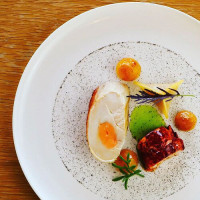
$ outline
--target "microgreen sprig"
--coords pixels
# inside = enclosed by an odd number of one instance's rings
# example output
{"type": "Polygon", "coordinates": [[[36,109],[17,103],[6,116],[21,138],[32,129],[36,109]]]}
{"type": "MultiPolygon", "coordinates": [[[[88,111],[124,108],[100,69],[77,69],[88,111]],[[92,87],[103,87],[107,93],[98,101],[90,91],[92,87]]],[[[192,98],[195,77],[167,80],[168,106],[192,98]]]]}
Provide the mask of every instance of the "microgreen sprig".
{"type": "Polygon", "coordinates": [[[127,155],[127,159],[124,159],[121,155],[119,156],[120,158],[126,165],[122,166],[117,165],[116,163],[112,163],[112,166],[119,169],[120,171],[123,175],[115,178],[111,180],[114,181],[114,182],[122,180],[123,183],[124,181],[124,186],[127,191],[128,186],[128,182],[129,178],[135,175],[137,175],[141,177],[145,177],[143,176],[145,175],[141,174],[141,170],[139,169],[135,170],[136,166],[134,165],[131,166],[129,165],[131,161],[130,156],[129,152],[127,155]]]}

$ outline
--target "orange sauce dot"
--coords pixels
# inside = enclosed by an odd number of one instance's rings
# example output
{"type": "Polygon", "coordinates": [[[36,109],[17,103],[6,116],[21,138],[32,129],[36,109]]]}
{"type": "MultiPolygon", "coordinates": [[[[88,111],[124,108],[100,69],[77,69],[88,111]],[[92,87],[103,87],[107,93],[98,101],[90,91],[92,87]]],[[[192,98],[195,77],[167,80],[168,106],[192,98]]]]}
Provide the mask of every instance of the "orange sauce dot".
{"type": "Polygon", "coordinates": [[[189,111],[184,110],[179,112],[176,115],[175,120],[175,124],[178,129],[184,131],[188,131],[192,130],[195,126],[197,122],[197,118],[196,117],[193,113],[189,111]]]}
{"type": "Polygon", "coordinates": [[[101,124],[100,123],[98,130],[99,135],[100,139],[104,146],[108,148],[109,149],[110,149],[116,146],[117,144],[117,136],[115,132],[114,128],[110,123],[106,122],[101,124]]]}
{"type": "MultiPolygon", "coordinates": [[[[136,166],[135,170],[137,168],[138,164],[138,158],[136,153],[128,149],[124,149],[122,150],[121,150],[120,154],[126,161],[127,159],[128,152],[130,154],[130,158],[131,162],[129,164],[130,167],[134,165],[136,166]]],[[[125,166],[127,166],[125,162],[119,157],[118,157],[115,162],[116,164],[122,167],[125,166]]]]}
{"type": "Polygon", "coordinates": [[[116,67],[116,72],[118,77],[123,80],[126,81],[132,81],[136,79],[140,76],[141,71],[141,67],[137,61],[132,58],[123,58],[123,59],[119,61],[116,67]]]}

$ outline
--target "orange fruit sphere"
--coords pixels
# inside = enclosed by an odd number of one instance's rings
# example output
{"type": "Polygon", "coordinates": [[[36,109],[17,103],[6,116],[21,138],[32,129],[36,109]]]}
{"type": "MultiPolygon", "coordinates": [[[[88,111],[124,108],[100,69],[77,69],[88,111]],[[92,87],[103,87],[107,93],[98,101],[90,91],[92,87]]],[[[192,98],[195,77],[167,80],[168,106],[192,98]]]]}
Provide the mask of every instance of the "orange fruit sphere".
{"type": "MultiPolygon", "coordinates": [[[[138,162],[138,158],[136,153],[128,149],[123,149],[122,151],[121,149],[120,155],[126,160],[127,160],[127,156],[129,152],[130,156],[129,158],[131,161],[129,164],[130,167],[134,165],[137,166],[134,168],[137,168],[138,162]]],[[[115,162],[115,164],[116,164],[122,167],[125,166],[127,166],[125,162],[119,157],[118,157],[115,162]]]]}
{"type": "Polygon", "coordinates": [[[117,136],[115,132],[114,128],[110,123],[106,122],[99,125],[99,131],[98,129],[100,139],[102,143],[105,147],[109,149],[114,148],[117,144],[117,136]]]}
{"type": "Polygon", "coordinates": [[[192,130],[195,126],[197,122],[197,118],[196,117],[193,113],[189,111],[184,110],[179,112],[176,115],[175,120],[175,124],[178,129],[184,131],[188,131],[192,130]]]}
{"type": "Polygon", "coordinates": [[[137,61],[132,58],[123,58],[123,59],[119,61],[116,67],[116,72],[118,77],[123,80],[126,81],[132,81],[136,79],[140,76],[141,71],[141,67],[137,61]]]}

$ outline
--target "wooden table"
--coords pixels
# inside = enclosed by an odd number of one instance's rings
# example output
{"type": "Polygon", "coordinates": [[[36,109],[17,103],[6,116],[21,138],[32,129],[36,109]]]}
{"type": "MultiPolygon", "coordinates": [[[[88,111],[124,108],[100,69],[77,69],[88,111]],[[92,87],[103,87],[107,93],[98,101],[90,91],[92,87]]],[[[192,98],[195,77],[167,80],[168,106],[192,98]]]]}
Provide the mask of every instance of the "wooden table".
{"type": "MultiPolygon", "coordinates": [[[[50,34],[57,28],[64,23],[75,16],[83,12],[96,7],[108,4],[122,2],[119,0],[76,0],[69,1],[65,0],[1,0],[0,3],[0,199],[5,200],[22,200],[39,199],[29,185],[22,172],[17,159],[14,147],[12,133],[12,113],[14,98],[18,83],[25,67],[32,55],[38,47],[45,39],[50,34]]],[[[142,2],[152,2],[172,7],[182,11],[200,20],[200,0],[164,0],[144,1],[142,2]]]]}

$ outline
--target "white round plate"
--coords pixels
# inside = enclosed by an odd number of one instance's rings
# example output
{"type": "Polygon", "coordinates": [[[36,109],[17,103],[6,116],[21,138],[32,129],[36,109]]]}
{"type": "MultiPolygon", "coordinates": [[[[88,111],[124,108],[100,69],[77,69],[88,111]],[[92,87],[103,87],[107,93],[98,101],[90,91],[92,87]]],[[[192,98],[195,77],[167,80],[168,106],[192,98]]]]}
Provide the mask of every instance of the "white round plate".
{"type": "MultiPolygon", "coordinates": [[[[163,6],[147,3],[119,3],[97,8],[82,14],[65,23],[47,38],[38,49],[33,56],[27,66],[20,81],[16,95],[13,114],[13,127],[14,141],[18,158],[24,173],[30,184],[34,190],[41,199],[56,200],[62,200],[66,199],[73,200],[82,199],[93,200],[102,198],[94,194],[78,183],[66,169],[61,160],[56,149],[54,142],[52,131],[52,112],[58,90],[68,72],[84,57],[95,50],[113,43],[131,41],[135,42],[139,41],[157,44],[173,51],[179,54],[199,72],[200,53],[200,23],[195,19],[179,11],[163,6]]],[[[188,186],[166,199],[191,199],[196,200],[200,198],[198,189],[200,184],[200,178],[198,173],[196,177],[188,186]]]]}

